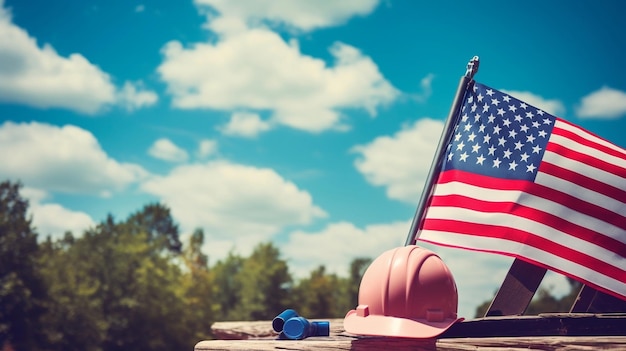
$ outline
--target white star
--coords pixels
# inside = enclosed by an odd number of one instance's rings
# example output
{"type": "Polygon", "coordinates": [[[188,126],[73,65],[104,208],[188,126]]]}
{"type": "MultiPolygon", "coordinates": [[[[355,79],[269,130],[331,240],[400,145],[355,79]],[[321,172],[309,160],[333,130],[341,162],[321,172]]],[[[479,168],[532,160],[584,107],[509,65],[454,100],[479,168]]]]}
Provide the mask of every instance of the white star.
{"type": "Polygon", "coordinates": [[[528,106],[526,103],[522,102],[520,105],[520,108],[526,109],[528,106]]]}
{"type": "Polygon", "coordinates": [[[516,122],[521,122],[522,118],[520,115],[515,115],[514,118],[516,122]]]}
{"type": "Polygon", "coordinates": [[[469,104],[473,103],[474,96],[470,95],[467,101],[469,104]]]}
{"type": "Polygon", "coordinates": [[[512,153],[509,149],[508,149],[504,151],[504,155],[503,157],[507,159],[510,159],[510,157],[512,153]]]}
{"type": "Polygon", "coordinates": [[[527,161],[530,156],[530,154],[529,156],[526,152],[520,155],[521,157],[521,161],[526,162],[527,162],[527,161]]]}
{"type": "Polygon", "coordinates": [[[540,130],[538,133],[539,136],[545,138],[547,134],[548,133],[543,130],[540,130]]]}
{"type": "Polygon", "coordinates": [[[488,123],[494,123],[495,118],[496,117],[492,115],[494,114],[492,114],[488,116],[488,123]]]}
{"type": "Polygon", "coordinates": [[[487,143],[488,144],[490,142],[491,136],[487,134],[483,136],[483,143],[487,143]]]}
{"type": "Polygon", "coordinates": [[[533,121],[532,126],[535,128],[539,128],[540,124],[539,122],[535,121],[533,121]]]}
{"type": "Polygon", "coordinates": [[[515,144],[515,150],[521,150],[524,144],[522,142],[518,141],[515,144]]]}
{"type": "Polygon", "coordinates": [[[481,114],[476,114],[474,117],[474,121],[477,122],[479,121],[481,116],[479,115],[481,114]]]}
{"type": "Polygon", "coordinates": [[[534,142],[536,138],[535,139],[534,135],[530,134],[531,135],[527,135],[527,142],[531,143],[535,143],[534,142]]]}
{"type": "Polygon", "coordinates": [[[471,112],[475,112],[477,108],[477,105],[474,103],[471,107],[471,112]]]}
{"type": "Polygon", "coordinates": [[[484,124],[481,124],[479,127],[479,132],[484,132],[486,127],[484,124]]]}
{"type": "Polygon", "coordinates": [[[468,136],[468,141],[475,141],[473,140],[477,137],[476,136],[473,132],[469,135],[468,136]]]}
{"type": "Polygon", "coordinates": [[[467,123],[468,118],[469,118],[467,114],[463,114],[465,115],[462,115],[461,121],[465,123],[466,121],[467,123]]]}
{"type": "Polygon", "coordinates": [[[474,144],[476,145],[472,146],[472,153],[476,152],[477,154],[481,146],[478,144],[474,144]]]}
{"type": "Polygon", "coordinates": [[[509,105],[509,111],[515,112],[517,109],[518,108],[514,105],[509,105]]]}
{"type": "Polygon", "coordinates": [[[505,113],[504,109],[500,108],[497,109],[497,113],[499,116],[503,116],[505,113]]]}
{"type": "Polygon", "coordinates": [[[453,153],[449,153],[447,158],[449,162],[450,161],[451,161],[453,157],[453,153]]]}
{"type": "Polygon", "coordinates": [[[526,112],[526,117],[531,119],[535,116],[534,115],[533,113],[529,111],[530,112],[526,112]]]}
{"type": "Polygon", "coordinates": [[[484,113],[488,111],[489,110],[489,106],[486,102],[483,106],[483,110],[482,112],[484,113]]]}
{"type": "Polygon", "coordinates": [[[500,128],[497,124],[495,127],[494,125],[494,134],[498,134],[498,136],[501,129],[501,126],[500,128]]]}
{"type": "Polygon", "coordinates": [[[543,116],[545,112],[541,110],[537,110],[537,114],[543,116]]]}
{"type": "Polygon", "coordinates": [[[526,172],[528,172],[533,173],[536,168],[534,165],[535,164],[531,164],[526,166],[527,168],[526,172]]]}
{"type": "Polygon", "coordinates": [[[477,99],[480,103],[483,99],[484,97],[480,92],[478,96],[477,94],[477,99]]]}
{"type": "Polygon", "coordinates": [[[488,149],[488,155],[489,155],[493,156],[495,153],[496,149],[492,144],[488,149]]]}
{"type": "Polygon", "coordinates": [[[509,137],[513,139],[515,139],[515,138],[517,134],[518,133],[514,130],[510,130],[509,133],[509,137]]]}
{"type": "Polygon", "coordinates": [[[499,168],[499,167],[501,163],[502,162],[498,159],[500,158],[497,158],[493,160],[493,166],[491,167],[495,168],[499,168]]]}
{"type": "Polygon", "coordinates": [[[486,89],[486,93],[488,96],[492,96],[494,93],[495,92],[491,89],[488,89],[487,91],[486,89]]]}
{"type": "Polygon", "coordinates": [[[502,137],[498,139],[498,146],[502,146],[506,143],[506,139],[503,137],[502,137]]]}
{"type": "Polygon", "coordinates": [[[509,170],[513,170],[514,171],[518,165],[515,161],[513,161],[509,163],[509,170]]]}
{"type": "Polygon", "coordinates": [[[498,100],[494,98],[494,99],[491,100],[491,104],[494,105],[498,106],[499,102],[498,100]]]}
{"type": "Polygon", "coordinates": [[[460,155],[460,161],[466,162],[466,160],[469,155],[465,152],[464,153],[460,155]]]}
{"type": "Polygon", "coordinates": [[[508,118],[504,120],[503,119],[503,124],[507,127],[509,127],[511,123],[511,122],[508,118]]]}
{"type": "Polygon", "coordinates": [[[477,164],[483,165],[483,161],[484,162],[486,158],[481,154],[481,155],[477,157],[476,165],[477,164]]]}
{"type": "Polygon", "coordinates": [[[466,132],[470,130],[471,128],[471,124],[468,124],[464,125],[464,131],[466,131],[466,132]]]}
{"type": "Polygon", "coordinates": [[[521,131],[526,133],[529,129],[530,128],[526,125],[525,124],[521,125],[520,129],[521,131]]]}
{"type": "Polygon", "coordinates": [[[459,141],[462,135],[461,133],[457,133],[455,136],[455,141],[459,141]]]}
{"type": "Polygon", "coordinates": [[[539,154],[541,152],[541,148],[537,145],[532,148],[532,152],[535,153],[539,154]]]}
{"type": "Polygon", "coordinates": [[[465,144],[463,142],[459,142],[461,143],[457,144],[457,150],[462,150],[464,148],[465,144]]]}
{"type": "Polygon", "coordinates": [[[509,101],[510,103],[510,99],[511,99],[508,95],[505,95],[503,98],[504,101],[508,103],[509,101]]]}
{"type": "Polygon", "coordinates": [[[547,124],[548,125],[552,124],[551,120],[549,118],[545,118],[544,120],[543,118],[543,124],[547,124]]]}

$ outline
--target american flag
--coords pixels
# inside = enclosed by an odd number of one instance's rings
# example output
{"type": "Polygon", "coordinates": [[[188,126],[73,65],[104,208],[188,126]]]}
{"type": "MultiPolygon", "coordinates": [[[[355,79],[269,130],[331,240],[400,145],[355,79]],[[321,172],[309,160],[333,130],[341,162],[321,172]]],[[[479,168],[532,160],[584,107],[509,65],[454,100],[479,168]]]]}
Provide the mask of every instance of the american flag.
{"type": "Polygon", "coordinates": [[[620,298],[626,299],[626,151],[583,129],[504,93],[475,82],[466,94],[453,135],[445,153],[441,172],[432,193],[419,236],[419,240],[449,246],[509,255],[561,273],[620,298]]]}

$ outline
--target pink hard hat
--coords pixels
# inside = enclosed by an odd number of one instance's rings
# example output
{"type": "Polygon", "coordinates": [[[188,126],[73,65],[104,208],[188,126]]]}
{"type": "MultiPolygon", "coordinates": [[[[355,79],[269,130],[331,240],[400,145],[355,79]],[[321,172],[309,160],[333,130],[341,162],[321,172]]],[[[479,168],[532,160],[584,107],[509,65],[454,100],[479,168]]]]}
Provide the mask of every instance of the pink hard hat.
{"type": "Polygon", "coordinates": [[[360,284],[357,308],[348,312],[344,320],[344,327],[347,332],[360,335],[370,335],[415,338],[435,338],[444,332],[455,323],[464,319],[457,317],[458,295],[455,282],[449,269],[436,253],[414,245],[410,245],[386,251],[373,261],[366,271],[360,284]]]}

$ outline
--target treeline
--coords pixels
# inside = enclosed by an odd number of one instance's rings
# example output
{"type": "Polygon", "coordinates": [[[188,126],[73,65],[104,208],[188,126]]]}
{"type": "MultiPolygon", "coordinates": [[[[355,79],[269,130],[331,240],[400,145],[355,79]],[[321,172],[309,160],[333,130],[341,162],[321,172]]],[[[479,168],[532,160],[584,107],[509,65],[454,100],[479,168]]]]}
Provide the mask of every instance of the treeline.
{"type": "Polygon", "coordinates": [[[345,277],[327,273],[324,266],[314,269],[307,278],[295,280],[280,252],[272,243],[260,243],[247,258],[230,252],[226,258],[211,265],[202,249],[206,237],[201,229],[196,230],[184,244],[180,241],[178,228],[166,206],[151,203],[121,222],[111,216],[78,236],[68,231],[62,239],[40,238],[27,215],[28,202],[20,196],[20,183],[0,182],[0,350],[169,350],[190,350],[197,341],[211,338],[210,327],[213,322],[227,320],[269,320],[286,308],[294,308],[307,318],[324,318],[343,317],[348,310],[356,306],[360,278],[371,261],[366,258],[354,259],[345,277]]]}

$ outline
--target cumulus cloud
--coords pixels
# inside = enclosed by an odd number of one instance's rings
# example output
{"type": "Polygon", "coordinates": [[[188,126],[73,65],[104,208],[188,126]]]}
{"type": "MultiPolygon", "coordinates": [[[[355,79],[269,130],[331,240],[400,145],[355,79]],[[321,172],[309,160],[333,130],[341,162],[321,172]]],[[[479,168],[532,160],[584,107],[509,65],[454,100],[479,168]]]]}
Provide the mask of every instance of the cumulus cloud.
{"type": "Polygon", "coordinates": [[[118,91],[117,96],[118,104],[125,108],[129,112],[143,107],[147,107],[155,104],[158,99],[158,95],[154,91],[146,90],[142,81],[132,82],[126,81],[122,88],[118,91]]]}
{"type": "Polygon", "coordinates": [[[37,188],[70,193],[97,194],[104,196],[123,189],[127,186],[147,176],[147,172],[137,164],[121,163],[109,157],[102,149],[95,137],[89,131],[70,125],[59,127],[37,122],[25,123],[15,123],[8,121],[0,126],[0,178],[20,180],[27,186],[37,188]]]}
{"type": "Polygon", "coordinates": [[[251,25],[261,22],[286,26],[292,28],[305,31],[310,31],[315,29],[343,24],[350,18],[356,16],[365,16],[372,12],[378,4],[380,0],[354,0],[332,1],[290,0],[285,1],[265,0],[246,0],[242,1],[216,0],[195,0],[196,5],[203,7],[209,6],[219,13],[221,18],[236,19],[251,25]]]}
{"type": "Polygon", "coordinates": [[[251,112],[271,111],[270,122],[312,132],[319,132],[331,129],[346,129],[341,120],[341,109],[364,109],[375,117],[378,108],[392,102],[399,96],[399,92],[383,77],[375,63],[356,48],[342,43],[336,43],[329,49],[335,63],[330,67],[322,60],[301,53],[296,40],[286,42],[279,34],[260,28],[242,31],[225,37],[215,43],[197,43],[186,48],[178,41],[169,42],[162,50],[165,59],[158,68],[158,73],[167,86],[167,90],[173,97],[172,103],[175,107],[186,109],[208,108],[222,110],[244,109],[251,112]]]}
{"type": "Polygon", "coordinates": [[[311,195],[285,179],[274,171],[266,168],[258,168],[222,161],[212,161],[202,164],[182,165],[172,170],[168,175],[147,180],[141,187],[144,191],[158,197],[172,209],[173,216],[181,226],[182,232],[190,232],[196,228],[203,228],[208,238],[205,250],[212,259],[223,258],[230,248],[234,247],[243,254],[248,254],[254,245],[262,241],[270,240],[273,235],[291,225],[308,225],[315,219],[325,217],[326,213],[313,203],[311,195]]]}
{"type": "Polygon", "coordinates": [[[89,215],[80,211],[74,211],[55,203],[43,203],[50,196],[44,191],[39,189],[24,187],[21,191],[21,195],[25,198],[29,200],[29,213],[32,217],[32,223],[41,240],[49,235],[54,241],[63,237],[66,231],[72,232],[74,236],[79,236],[88,228],[95,226],[95,223],[89,215]]]}
{"type": "Polygon", "coordinates": [[[329,272],[345,276],[350,263],[354,258],[363,257],[373,258],[378,256],[382,251],[403,245],[411,222],[398,222],[386,224],[373,224],[360,229],[353,224],[346,222],[338,222],[330,224],[318,232],[295,231],[290,234],[288,242],[281,246],[281,251],[289,261],[290,270],[296,276],[303,278],[313,269],[320,265],[324,265],[329,272]]]}
{"type": "Polygon", "coordinates": [[[51,45],[47,44],[41,46],[25,30],[13,24],[10,12],[4,8],[3,2],[0,2],[0,102],[9,102],[32,106],[38,108],[63,108],[86,114],[94,114],[106,107],[120,103],[126,107],[136,108],[154,103],[156,95],[152,92],[145,91],[137,92],[132,84],[128,83],[118,92],[109,75],[78,52],[66,57],[59,55],[51,45]]]}
{"type": "Polygon", "coordinates": [[[358,171],[363,174],[367,181],[371,184],[385,187],[388,198],[399,200],[413,204],[417,202],[421,193],[432,162],[443,127],[443,122],[425,118],[416,121],[411,125],[405,126],[394,135],[378,137],[368,144],[355,146],[350,151],[359,155],[354,164],[358,171]]]}
{"type": "Polygon", "coordinates": [[[188,153],[183,149],[174,144],[172,141],[166,138],[162,138],[155,141],[151,146],[148,151],[149,155],[159,159],[171,162],[184,162],[188,160],[188,153]]]}
{"type": "Polygon", "coordinates": [[[541,109],[553,115],[559,116],[563,116],[565,112],[565,108],[562,102],[556,99],[546,99],[540,96],[530,92],[525,91],[521,91],[507,90],[502,89],[501,91],[506,93],[517,99],[525,102],[528,104],[541,109]]]}
{"type": "Polygon", "coordinates": [[[614,119],[626,115],[626,92],[611,88],[605,86],[598,90],[593,92],[582,98],[580,105],[576,110],[577,116],[583,118],[614,119]]]}
{"type": "Polygon", "coordinates": [[[199,142],[198,149],[197,153],[198,157],[202,159],[216,154],[217,152],[218,146],[217,141],[209,139],[204,139],[199,142]]]}
{"type": "Polygon", "coordinates": [[[232,114],[228,123],[220,127],[219,130],[226,135],[252,138],[263,132],[267,131],[271,128],[271,124],[261,119],[261,118],[257,113],[241,112],[236,112],[232,114]]]}

